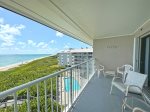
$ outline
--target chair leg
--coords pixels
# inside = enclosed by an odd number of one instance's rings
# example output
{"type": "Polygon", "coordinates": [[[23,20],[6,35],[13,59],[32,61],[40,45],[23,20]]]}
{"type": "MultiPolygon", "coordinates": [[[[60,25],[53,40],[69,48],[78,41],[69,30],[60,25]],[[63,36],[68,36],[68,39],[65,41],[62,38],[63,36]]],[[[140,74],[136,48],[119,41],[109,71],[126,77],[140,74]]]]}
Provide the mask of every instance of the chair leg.
{"type": "Polygon", "coordinates": [[[145,95],[144,96],[143,91],[141,94],[144,101],[147,103],[147,101],[145,95]]]}
{"type": "Polygon", "coordinates": [[[99,79],[100,76],[100,72],[101,71],[97,70],[97,75],[99,79]]]}
{"type": "Polygon", "coordinates": [[[113,84],[111,84],[110,94],[112,94],[113,84]]]}
{"type": "Polygon", "coordinates": [[[105,78],[105,74],[103,70],[102,74],[103,72],[103,74],[105,78]]]}
{"type": "Polygon", "coordinates": [[[125,104],[123,102],[122,107],[122,112],[124,112],[125,108],[125,104]]]}
{"type": "Polygon", "coordinates": [[[126,108],[127,97],[129,92],[129,87],[127,87],[125,91],[125,94],[124,105],[123,109],[125,110],[126,108]]]}

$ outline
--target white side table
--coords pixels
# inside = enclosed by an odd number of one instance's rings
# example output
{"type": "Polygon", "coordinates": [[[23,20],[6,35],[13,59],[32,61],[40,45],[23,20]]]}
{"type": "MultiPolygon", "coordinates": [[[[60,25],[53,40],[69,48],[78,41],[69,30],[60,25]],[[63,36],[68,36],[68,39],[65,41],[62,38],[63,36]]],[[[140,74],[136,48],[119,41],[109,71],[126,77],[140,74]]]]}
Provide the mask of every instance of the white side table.
{"type": "Polygon", "coordinates": [[[114,71],[109,70],[111,71],[105,71],[104,76],[108,76],[106,75],[113,76],[113,78],[116,74],[116,72],[114,71]]]}

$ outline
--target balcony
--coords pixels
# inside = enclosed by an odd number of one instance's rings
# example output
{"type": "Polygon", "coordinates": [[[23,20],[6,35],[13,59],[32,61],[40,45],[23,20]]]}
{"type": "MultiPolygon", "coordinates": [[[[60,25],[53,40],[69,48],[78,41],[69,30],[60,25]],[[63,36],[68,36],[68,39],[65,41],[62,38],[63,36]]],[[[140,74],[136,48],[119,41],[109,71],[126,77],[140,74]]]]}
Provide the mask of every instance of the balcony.
{"type": "MultiPolygon", "coordinates": [[[[74,0],[70,1],[60,0],[49,0],[37,1],[31,0],[27,2],[22,0],[0,0],[0,6],[15,12],[38,22],[51,28],[57,29],[59,31],[63,33],[71,36],[77,39],[87,43],[93,46],[93,57],[99,60],[107,69],[112,70],[116,70],[116,67],[120,66],[124,64],[128,64],[133,65],[135,71],[143,73],[148,75],[148,88],[150,88],[150,65],[147,60],[149,60],[150,55],[149,51],[150,45],[150,12],[149,14],[150,6],[149,8],[150,0],[132,0],[134,1],[128,0],[120,1],[116,0],[112,1],[106,0],[86,0],[78,1],[74,0]]],[[[17,98],[17,91],[24,89],[26,89],[26,99],[27,111],[30,112],[30,100],[32,100],[29,90],[30,86],[36,86],[37,91],[37,95],[33,98],[37,100],[37,111],[40,112],[41,108],[44,108],[44,111],[49,111],[47,108],[50,108],[50,112],[51,111],[54,111],[54,107],[57,111],[90,112],[121,112],[121,107],[123,95],[120,91],[114,89],[114,94],[112,95],[109,94],[111,79],[111,77],[103,77],[97,78],[94,70],[94,64],[88,64],[86,62],[62,71],[55,73],[20,86],[0,93],[0,98],[4,98],[10,95],[14,97],[10,106],[13,106],[12,111],[16,112],[19,108],[17,98]],[[70,84],[73,83],[72,77],[76,79],[77,78],[80,86],[81,86],[79,91],[73,91],[73,87],[70,85],[70,91],[66,92],[62,85],[64,85],[62,80],[67,77],[71,77],[70,84]],[[44,81],[44,85],[45,94],[44,96],[45,102],[43,107],[40,107],[39,95],[39,83],[44,81]],[[54,82],[56,86],[55,95],[53,91],[52,86],[47,94],[46,84],[53,85],[54,82]],[[56,107],[52,106],[55,102],[56,107]],[[54,81],[50,80],[54,77],[54,81]],[[72,104],[76,104],[73,107],[72,104]],[[47,84],[47,79],[49,80],[47,84]]],[[[4,108],[7,103],[7,101],[4,105],[4,108]]]]}
{"type": "MultiPolygon", "coordinates": [[[[113,89],[113,93],[110,95],[110,91],[112,76],[106,76],[100,75],[100,77],[96,76],[99,75],[95,71],[95,61],[96,60],[92,59],[90,60],[82,63],[66,69],[58,72],[35,80],[19,86],[10,89],[0,93],[0,98],[1,102],[0,107],[0,111],[10,111],[10,110],[15,112],[22,111],[21,105],[25,105],[26,111],[29,112],[33,111],[42,112],[46,112],[50,111],[55,112],[55,111],[60,112],[100,112],[98,111],[107,112],[121,112],[122,108],[122,105],[124,97],[124,93],[123,93],[116,88],[113,89]],[[18,92],[25,89],[26,89],[26,95],[24,96],[18,96],[18,92]],[[33,100],[36,100],[37,109],[32,110],[33,100]],[[31,96],[32,91],[36,91],[38,95],[34,96],[31,96]],[[32,86],[36,86],[36,90],[31,90],[32,86]],[[40,91],[41,87],[43,88],[44,92],[44,94],[40,91]],[[44,86],[39,86],[42,82],[44,86]],[[52,86],[50,87],[52,88],[48,88],[48,85],[52,86]],[[10,101],[10,97],[11,95],[11,99],[10,101]]],[[[131,112],[128,110],[124,111],[127,112],[131,112]]]]}

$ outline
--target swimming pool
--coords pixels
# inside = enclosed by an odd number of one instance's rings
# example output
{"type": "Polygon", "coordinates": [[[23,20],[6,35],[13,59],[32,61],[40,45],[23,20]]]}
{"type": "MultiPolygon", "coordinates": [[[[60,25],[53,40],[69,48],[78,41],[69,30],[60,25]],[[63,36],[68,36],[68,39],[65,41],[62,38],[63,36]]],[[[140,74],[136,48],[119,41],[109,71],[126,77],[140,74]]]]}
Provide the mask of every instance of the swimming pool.
{"type": "MultiPolygon", "coordinates": [[[[73,79],[72,82],[72,90],[74,91],[78,91],[80,88],[80,86],[77,80],[73,79]]],[[[65,87],[65,91],[68,92],[70,91],[70,77],[65,77],[67,78],[64,78],[65,87]]]]}

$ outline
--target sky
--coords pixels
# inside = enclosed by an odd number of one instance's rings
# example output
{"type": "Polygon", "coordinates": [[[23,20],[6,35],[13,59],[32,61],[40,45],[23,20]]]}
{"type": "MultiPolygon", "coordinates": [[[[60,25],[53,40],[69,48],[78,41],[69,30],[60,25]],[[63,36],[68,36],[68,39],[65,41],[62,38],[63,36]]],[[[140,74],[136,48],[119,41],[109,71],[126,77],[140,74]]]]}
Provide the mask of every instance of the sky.
{"type": "Polygon", "coordinates": [[[40,24],[29,19],[12,12],[2,8],[0,8],[0,54],[55,54],[63,50],[65,50],[69,48],[86,48],[86,47],[90,48],[91,46],[73,38],[63,34],[64,33],[61,33],[52,29],[40,24]]]}

